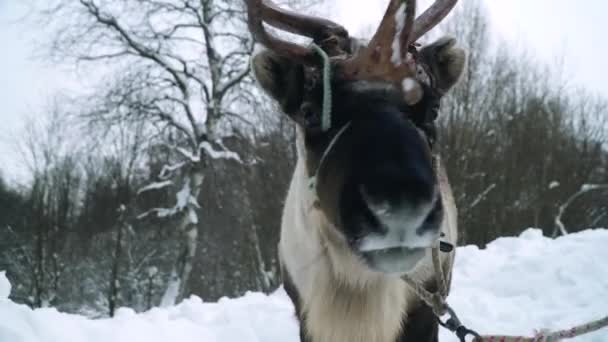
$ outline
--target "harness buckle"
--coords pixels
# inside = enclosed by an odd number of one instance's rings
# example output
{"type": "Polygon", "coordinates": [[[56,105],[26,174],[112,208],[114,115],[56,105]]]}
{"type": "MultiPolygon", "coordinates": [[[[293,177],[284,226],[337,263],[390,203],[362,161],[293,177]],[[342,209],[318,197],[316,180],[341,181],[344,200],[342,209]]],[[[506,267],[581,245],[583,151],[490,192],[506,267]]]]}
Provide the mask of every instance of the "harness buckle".
{"type": "Polygon", "coordinates": [[[440,317],[437,318],[439,324],[453,333],[458,337],[461,342],[466,342],[466,336],[474,336],[474,341],[481,340],[481,336],[473,330],[467,328],[463,325],[454,311],[451,307],[447,306],[446,310],[449,317],[446,321],[442,321],[440,317]]]}
{"type": "Polygon", "coordinates": [[[439,250],[444,253],[451,253],[454,249],[454,245],[444,241],[440,241],[439,244],[439,250]]]}

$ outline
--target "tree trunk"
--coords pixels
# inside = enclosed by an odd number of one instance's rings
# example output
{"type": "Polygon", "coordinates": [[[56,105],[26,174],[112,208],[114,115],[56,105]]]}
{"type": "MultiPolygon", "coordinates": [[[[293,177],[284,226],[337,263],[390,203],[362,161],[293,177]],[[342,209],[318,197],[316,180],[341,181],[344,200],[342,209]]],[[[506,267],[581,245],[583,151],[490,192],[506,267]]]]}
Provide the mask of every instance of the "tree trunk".
{"type": "MultiPolygon", "coordinates": [[[[44,258],[44,240],[42,228],[43,227],[39,226],[36,238],[35,256],[36,264],[34,270],[34,293],[33,306],[39,308],[43,307],[43,298],[44,276],[45,271],[44,266],[45,259],[44,258]]],[[[38,224],[42,225],[41,223],[38,224]]]]}
{"type": "Polygon", "coordinates": [[[259,238],[256,225],[252,225],[250,229],[250,235],[251,241],[253,245],[258,268],[258,286],[262,291],[267,292],[271,289],[273,279],[269,275],[269,270],[267,270],[266,266],[261,249],[259,238]]]}
{"type": "Polygon", "coordinates": [[[112,266],[110,281],[110,288],[108,298],[109,309],[109,313],[110,317],[113,317],[117,306],[118,294],[120,285],[118,280],[119,272],[119,268],[120,260],[122,256],[123,242],[123,228],[124,226],[123,221],[123,217],[124,213],[121,213],[121,218],[117,225],[117,235],[114,247],[114,256],[112,266]]]}
{"type": "Polygon", "coordinates": [[[178,303],[184,299],[187,294],[187,288],[198,246],[198,218],[197,211],[199,208],[197,201],[204,178],[204,174],[202,169],[198,168],[190,171],[187,181],[190,188],[190,198],[195,201],[189,200],[180,213],[180,222],[178,226],[178,230],[182,235],[181,251],[173,268],[170,280],[162,300],[162,306],[169,306],[178,303]]]}

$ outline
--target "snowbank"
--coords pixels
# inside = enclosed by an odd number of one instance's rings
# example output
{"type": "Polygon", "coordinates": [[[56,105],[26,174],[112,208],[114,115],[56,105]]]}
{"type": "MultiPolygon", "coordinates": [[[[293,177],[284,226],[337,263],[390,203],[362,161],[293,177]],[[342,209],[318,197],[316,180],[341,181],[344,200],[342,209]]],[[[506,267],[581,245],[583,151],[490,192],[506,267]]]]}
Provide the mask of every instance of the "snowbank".
{"type": "MultiPolygon", "coordinates": [[[[568,328],[608,315],[608,234],[608,230],[591,230],[569,235],[555,240],[543,237],[540,231],[529,229],[516,238],[500,238],[488,245],[486,249],[481,250],[474,246],[460,247],[457,252],[452,291],[449,301],[456,310],[464,324],[483,334],[530,334],[537,329],[546,328],[551,330],[568,328]]],[[[568,341],[608,342],[608,329],[568,341]]]]}
{"type": "Polygon", "coordinates": [[[8,280],[5,275],[5,272],[0,272],[0,300],[4,300],[8,298],[9,294],[10,294],[11,286],[8,280]]]}
{"type": "MultiPolygon", "coordinates": [[[[530,334],[538,328],[560,329],[608,315],[608,230],[585,231],[555,240],[544,238],[538,230],[528,230],[517,238],[500,238],[483,250],[471,246],[459,247],[450,302],[466,325],[483,333],[530,334]]],[[[135,341],[158,342],[233,342],[298,342],[297,324],[293,317],[293,308],[282,290],[268,296],[257,293],[250,293],[238,299],[222,299],[216,303],[204,303],[195,296],[175,307],[151,310],[138,315],[129,309],[121,309],[113,319],[91,320],[80,316],[60,313],[53,309],[33,310],[6,300],[10,287],[3,273],[0,273],[0,342],[131,342],[135,341]]],[[[608,329],[574,340],[592,342],[608,341],[608,329]]],[[[443,330],[440,341],[458,341],[443,330]]]]}

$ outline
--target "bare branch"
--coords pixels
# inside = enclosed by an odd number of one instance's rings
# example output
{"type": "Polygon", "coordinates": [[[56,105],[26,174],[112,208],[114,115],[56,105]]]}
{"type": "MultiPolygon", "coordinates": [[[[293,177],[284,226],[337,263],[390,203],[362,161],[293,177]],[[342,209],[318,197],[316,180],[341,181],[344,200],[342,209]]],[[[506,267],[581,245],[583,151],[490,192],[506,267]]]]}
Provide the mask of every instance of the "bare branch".
{"type": "Polygon", "coordinates": [[[557,237],[558,234],[565,235],[569,234],[562,220],[562,218],[566,210],[572,202],[581,196],[589,192],[597,190],[603,190],[608,189],[608,184],[603,185],[593,184],[584,184],[579,190],[568,198],[563,204],[559,206],[558,211],[554,219],[555,228],[553,232],[553,237],[557,237]]]}
{"type": "Polygon", "coordinates": [[[184,104],[183,108],[190,122],[192,129],[196,136],[200,136],[199,126],[195,119],[189,104],[190,96],[189,88],[187,82],[180,73],[173,69],[166,60],[165,61],[156,50],[150,49],[145,46],[134,39],[125,28],[121,26],[115,18],[111,16],[102,14],[99,8],[90,0],[79,0],[82,5],[86,7],[89,13],[95,17],[98,22],[106,26],[119,34],[129,47],[133,49],[140,56],[146,59],[153,61],[166,71],[173,76],[173,78],[182,94],[184,100],[184,104]]]}

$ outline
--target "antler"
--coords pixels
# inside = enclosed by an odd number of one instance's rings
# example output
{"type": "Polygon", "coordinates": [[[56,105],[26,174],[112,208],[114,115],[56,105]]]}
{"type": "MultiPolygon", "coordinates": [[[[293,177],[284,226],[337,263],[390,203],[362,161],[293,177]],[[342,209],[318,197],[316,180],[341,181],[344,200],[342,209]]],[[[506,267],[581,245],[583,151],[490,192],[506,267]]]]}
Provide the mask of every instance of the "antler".
{"type": "MultiPolygon", "coordinates": [[[[276,38],[267,32],[264,27],[264,22],[282,30],[312,38],[328,52],[337,71],[337,76],[346,79],[377,80],[401,83],[415,76],[415,62],[413,56],[407,52],[411,44],[439,23],[453,8],[457,0],[438,0],[418,18],[414,21],[416,10],[416,0],[391,0],[376,32],[367,47],[359,50],[356,55],[351,55],[345,47],[349,41],[348,32],[340,25],[325,19],[302,15],[281,9],[269,0],[246,0],[249,18],[249,27],[255,39],[278,54],[301,61],[306,64],[313,64],[319,61],[312,49],[276,38]]],[[[420,97],[410,92],[420,93],[420,88],[416,82],[405,82],[403,88],[409,103],[416,103],[420,97]]]]}
{"type": "Polygon", "coordinates": [[[270,0],[246,0],[249,20],[249,28],[255,39],[268,48],[278,53],[287,57],[294,58],[307,64],[313,63],[317,60],[315,54],[311,49],[279,39],[268,33],[265,29],[263,23],[264,21],[270,25],[288,32],[297,34],[312,38],[316,41],[328,39],[333,37],[344,39],[348,39],[348,32],[340,25],[328,20],[321,18],[303,15],[282,9],[278,7],[270,0]]]}
{"type": "Polygon", "coordinates": [[[433,28],[446,17],[456,4],[458,0],[436,0],[431,7],[430,7],[421,15],[416,19],[412,35],[412,42],[417,40],[433,28]]]}
{"type": "Polygon", "coordinates": [[[356,55],[345,61],[342,69],[343,77],[350,79],[383,80],[390,81],[400,81],[415,74],[413,59],[407,54],[410,43],[411,30],[413,26],[416,8],[416,0],[405,1],[401,0],[391,0],[383,18],[376,32],[367,47],[363,49],[356,55]]]}

